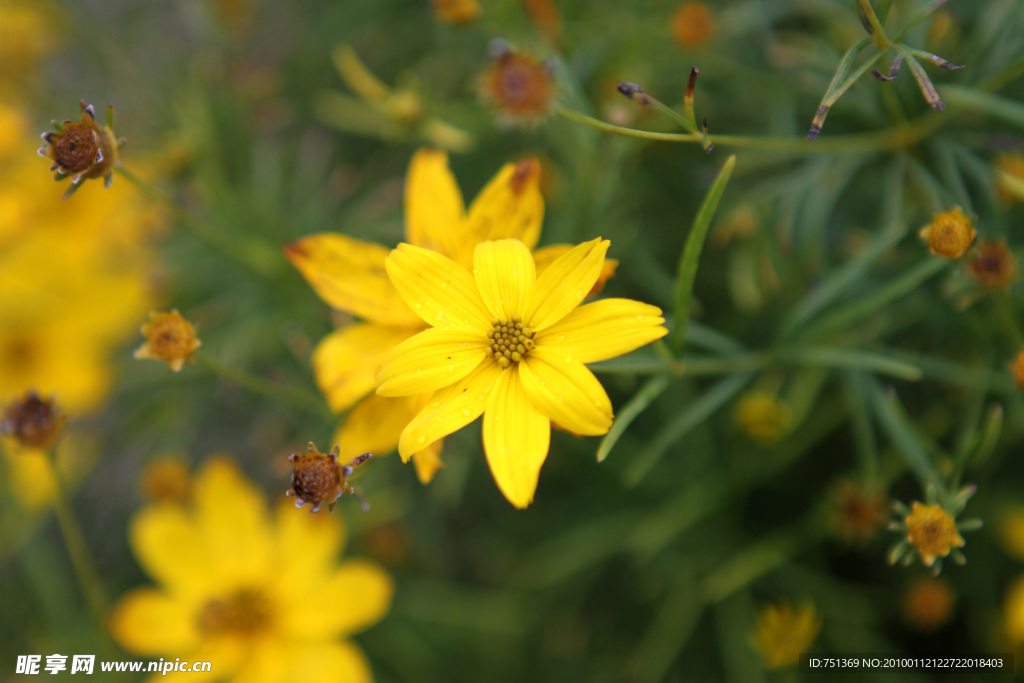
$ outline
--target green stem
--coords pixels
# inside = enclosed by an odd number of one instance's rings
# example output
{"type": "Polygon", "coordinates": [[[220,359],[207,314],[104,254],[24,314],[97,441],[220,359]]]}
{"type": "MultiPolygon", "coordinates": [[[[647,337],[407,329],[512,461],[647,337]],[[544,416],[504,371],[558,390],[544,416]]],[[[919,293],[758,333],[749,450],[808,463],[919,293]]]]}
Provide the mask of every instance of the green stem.
{"type": "MultiPolygon", "coordinates": [[[[804,138],[763,137],[730,135],[708,135],[709,139],[715,146],[810,155],[842,153],[863,154],[911,147],[943,125],[944,119],[933,117],[922,117],[902,126],[876,132],[845,135],[816,140],[813,144],[804,138]]],[[[693,134],[663,133],[633,129],[608,123],[559,104],[555,111],[562,117],[604,132],[648,140],[702,144],[702,136],[693,134]]]]}
{"type": "Polygon", "coordinates": [[[228,365],[206,354],[198,353],[195,356],[197,363],[206,369],[245,388],[254,393],[262,395],[277,401],[283,400],[318,417],[334,422],[335,417],[318,398],[299,389],[274,383],[241,369],[228,365]]]}
{"type": "Polygon", "coordinates": [[[54,449],[46,449],[46,456],[53,480],[55,489],[53,504],[55,514],[77,579],[88,609],[98,629],[98,633],[106,633],[105,617],[108,603],[100,582],[99,576],[90,558],[84,536],[73,512],[67,490],[59,472],[54,449]]]}
{"type": "Polygon", "coordinates": [[[857,0],[862,16],[869,24],[872,38],[880,50],[885,50],[892,44],[885,32],[869,1],[870,0],[857,0]]]}
{"type": "Polygon", "coordinates": [[[282,257],[275,248],[265,243],[252,240],[239,240],[216,226],[196,216],[164,193],[123,166],[117,165],[115,171],[131,183],[146,196],[161,203],[171,211],[183,227],[199,240],[260,275],[267,278],[273,278],[279,273],[282,262],[282,257]]]}

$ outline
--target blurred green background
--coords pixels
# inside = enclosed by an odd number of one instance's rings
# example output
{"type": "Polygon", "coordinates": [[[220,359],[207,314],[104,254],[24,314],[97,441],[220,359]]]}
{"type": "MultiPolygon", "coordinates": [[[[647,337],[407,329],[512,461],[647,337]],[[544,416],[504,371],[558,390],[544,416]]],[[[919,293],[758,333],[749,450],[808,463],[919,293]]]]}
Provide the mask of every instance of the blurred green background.
{"type": "MultiPolygon", "coordinates": [[[[1012,255],[1020,252],[1024,166],[1024,8],[1018,0],[950,1],[911,32],[905,41],[967,68],[956,72],[925,66],[948,108],[931,111],[906,69],[890,84],[864,76],[834,105],[818,141],[804,138],[845,50],[865,36],[853,0],[707,2],[713,23],[689,37],[677,35],[679,3],[483,0],[477,20],[451,24],[429,2],[81,1],[0,0],[0,352],[0,400],[7,402],[31,388],[58,396],[70,418],[60,458],[90,555],[111,598],[152,582],[134,560],[125,529],[146,498],[139,484],[148,462],[170,453],[197,468],[211,453],[229,452],[274,503],[290,485],[287,457],[312,439],[326,451],[337,421],[249,391],[198,366],[170,375],[162,364],[131,359],[147,311],[176,308],[197,325],[204,352],[230,366],[319,397],[308,360],[314,345],[340,321],[280,254],[279,247],[307,234],[331,230],[391,246],[403,238],[402,182],[410,156],[429,140],[421,124],[435,118],[465,131],[474,144],[449,160],[467,201],[508,161],[539,157],[547,210],[540,244],[608,238],[620,267],[603,294],[636,298],[673,312],[677,263],[700,203],[730,153],[738,157],[699,263],[683,369],[646,348],[597,372],[619,414],[642,387],[658,397],[633,421],[602,464],[594,461],[601,440],[556,431],[534,504],[514,510],[495,488],[481,450],[478,422],[447,439],[444,469],[425,487],[395,454],[373,459],[357,476],[372,511],[343,498],[336,513],[351,530],[346,555],[373,558],[395,577],[394,603],[382,622],[356,637],[379,681],[766,681],[805,678],[791,668],[768,672],[753,642],[759,608],[780,601],[814,604],[822,624],[810,651],[921,656],[1014,651],[1024,643],[1024,604],[1008,597],[1024,572],[1020,453],[1024,404],[1009,367],[1022,347],[1020,283],[993,292],[971,277],[967,264],[933,257],[916,234],[937,213],[961,206],[985,241],[1005,239],[1012,255]],[[948,481],[963,456],[965,482],[979,486],[964,515],[984,520],[983,530],[965,535],[966,566],[945,563],[937,596],[911,599],[927,568],[888,565],[887,500],[926,500],[919,463],[948,481]],[[80,100],[116,106],[123,165],[164,192],[174,210],[117,175],[108,194],[91,182],[65,204],[34,150],[49,119],[78,119],[80,100]],[[496,38],[550,62],[561,102],[535,126],[503,126],[477,91],[496,38]],[[681,133],[672,121],[615,93],[618,81],[631,81],[678,110],[695,64],[697,120],[707,116],[710,133],[784,140],[773,147],[744,140],[718,142],[709,155],[698,144],[647,140],[601,132],[558,115],[558,105],[630,128],[681,133]],[[331,62],[345,44],[412,109],[366,102],[331,62]],[[751,390],[772,398],[784,416],[760,438],[738,407],[751,390]],[[55,348],[26,365],[23,346],[55,348]]],[[[0,545],[0,678],[13,680],[17,654],[100,651],[104,637],[91,624],[46,494],[27,500],[46,474],[7,454],[0,545]]],[[[987,680],[992,673],[872,673],[872,680],[987,680]]],[[[886,26],[892,33],[927,2],[894,0],[886,26]]]]}

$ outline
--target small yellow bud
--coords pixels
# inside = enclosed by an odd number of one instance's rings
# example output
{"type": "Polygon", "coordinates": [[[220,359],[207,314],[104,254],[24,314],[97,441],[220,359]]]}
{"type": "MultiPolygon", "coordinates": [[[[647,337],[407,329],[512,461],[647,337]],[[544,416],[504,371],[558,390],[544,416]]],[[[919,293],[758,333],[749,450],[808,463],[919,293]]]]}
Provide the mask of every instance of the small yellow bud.
{"type": "Polygon", "coordinates": [[[165,361],[173,372],[179,372],[184,364],[190,361],[195,351],[202,344],[196,336],[194,326],[182,317],[176,309],[168,313],[150,312],[148,322],[142,326],[141,332],[148,340],[133,353],[136,359],[148,358],[165,361]]]}
{"type": "Polygon", "coordinates": [[[920,236],[927,241],[931,254],[947,258],[958,258],[964,254],[974,241],[976,232],[969,218],[965,215],[959,206],[954,209],[936,214],[931,223],[920,231],[920,236]]]}

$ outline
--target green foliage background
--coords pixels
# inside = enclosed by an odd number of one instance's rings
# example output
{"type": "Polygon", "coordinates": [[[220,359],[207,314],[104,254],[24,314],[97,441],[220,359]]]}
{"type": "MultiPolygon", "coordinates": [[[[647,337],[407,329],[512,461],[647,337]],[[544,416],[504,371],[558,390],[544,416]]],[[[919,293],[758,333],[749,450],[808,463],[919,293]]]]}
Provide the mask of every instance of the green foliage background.
{"type": "MultiPolygon", "coordinates": [[[[241,30],[228,30],[211,3],[201,2],[65,2],[64,43],[38,80],[27,84],[39,123],[72,115],[77,99],[116,104],[125,160],[167,148],[182,152],[159,185],[232,245],[222,250],[194,237],[178,214],[160,244],[165,301],[199,324],[205,352],[229,365],[315,394],[308,353],[334,325],[330,312],[276,249],[301,236],[330,229],[392,246],[402,238],[401,184],[416,135],[353,135],[324,124],[316,105],[323,92],[347,90],[330,63],[331,49],[347,42],[385,83],[415,81],[429,111],[475,135],[475,149],[450,159],[467,199],[507,160],[539,155],[550,187],[541,244],[608,237],[621,267],[605,291],[674,309],[676,266],[701,201],[730,153],[738,158],[697,272],[687,346],[681,367],[646,349],[599,372],[618,413],[652,377],[666,376],[662,393],[636,418],[601,464],[594,462],[600,440],[555,432],[534,504],[517,512],[497,492],[482,456],[478,424],[448,439],[444,470],[425,488],[395,455],[370,462],[358,481],[374,507],[367,515],[345,498],[337,511],[354,527],[349,554],[370,554],[372,534],[387,525],[408,548],[408,559],[390,567],[398,584],[393,610],[382,623],[359,637],[379,681],[784,681],[788,674],[765,673],[750,642],[757,606],[769,600],[813,600],[824,620],[816,652],[938,654],[1009,651],[1001,634],[1002,598],[1023,567],[998,544],[999,515],[1020,499],[1024,404],[1007,367],[1021,347],[1019,285],[1003,296],[980,293],[959,263],[938,262],[915,235],[937,212],[962,205],[986,240],[1004,237],[1019,251],[1022,207],[997,198],[990,165],[997,152],[1024,151],[1024,10],[1018,0],[949,1],[952,26],[943,37],[925,20],[906,41],[967,67],[955,73],[925,66],[948,106],[942,114],[930,110],[908,72],[887,84],[864,76],[834,106],[818,141],[804,137],[845,49],[864,36],[852,0],[759,0],[711,2],[719,26],[713,42],[695,51],[671,42],[672,1],[558,2],[564,26],[557,46],[537,32],[519,1],[484,0],[481,21],[461,28],[438,22],[424,1],[250,3],[241,30]],[[990,459],[969,463],[964,480],[980,487],[965,513],[987,524],[966,538],[967,566],[943,569],[959,598],[951,622],[931,635],[913,631],[900,616],[902,594],[924,567],[889,567],[884,556],[897,535],[882,531],[861,548],[837,538],[830,521],[835,482],[877,477],[893,500],[924,500],[924,488],[911,463],[922,456],[941,477],[984,427],[994,405],[1003,408],[1002,430],[990,459]],[[474,83],[495,37],[554,60],[564,106],[601,118],[616,107],[642,129],[680,133],[667,118],[645,112],[613,92],[616,81],[632,81],[679,110],[691,66],[700,66],[695,110],[715,134],[783,138],[774,150],[719,142],[709,155],[692,143],[657,142],[604,133],[552,114],[536,127],[504,129],[479,102],[474,83]],[[738,432],[732,412],[737,395],[752,386],[775,388],[794,406],[793,430],[768,447],[738,432]],[[898,130],[928,129],[910,145],[845,143],[847,136],[898,130]],[[739,210],[754,218],[753,233],[718,239],[739,210]],[[262,273],[243,264],[238,244],[250,245],[262,273]]],[[[103,413],[79,425],[105,438],[105,452],[73,500],[107,589],[114,594],[147,582],[127,547],[126,521],[141,502],[135,482],[146,458],[170,450],[196,461],[227,450],[276,498],[288,487],[286,454],[330,439],[335,422],[245,390],[198,367],[171,377],[160,364],[134,362],[126,344],[116,394],[103,413]]],[[[24,652],[85,651],[92,639],[54,523],[46,518],[26,548],[4,556],[0,572],[0,648],[5,662],[24,652]]],[[[895,0],[887,27],[898,26],[923,2],[895,0]]],[[[928,680],[929,674],[899,671],[872,680],[928,680]]]]}

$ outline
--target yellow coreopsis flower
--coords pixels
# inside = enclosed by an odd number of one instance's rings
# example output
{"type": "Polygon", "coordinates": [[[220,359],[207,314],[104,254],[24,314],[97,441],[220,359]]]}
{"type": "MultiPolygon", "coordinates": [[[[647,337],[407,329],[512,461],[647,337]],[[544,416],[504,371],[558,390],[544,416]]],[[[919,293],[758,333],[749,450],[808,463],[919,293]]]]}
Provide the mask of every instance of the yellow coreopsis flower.
{"type": "MultiPolygon", "coordinates": [[[[193,504],[159,503],[145,507],[133,518],[128,535],[138,561],[160,586],[133,590],[121,599],[110,617],[110,632],[125,649],[143,655],[211,662],[215,680],[285,682],[325,680],[359,683],[372,681],[371,671],[359,647],[342,639],[377,623],[389,609],[393,588],[389,575],[374,563],[356,559],[334,564],[345,534],[339,518],[300,514],[282,500],[273,516],[268,515],[262,494],[249,483],[228,458],[216,457],[207,462],[193,481],[193,504]]],[[[154,673],[150,681],[195,680],[195,673],[172,673],[165,677],[154,673]]]]}
{"type": "Polygon", "coordinates": [[[384,360],[377,372],[378,395],[405,396],[433,392],[426,405],[401,434],[398,451],[405,460],[484,414],[483,429],[484,447],[490,468],[500,490],[515,507],[524,508],[532,502],[542,464],[548,454],[551,422],[579,435],[606,434],[612,423],[612,405],[601,384],[584,364],[619,356],[666,335],[660,308],[627,299],[609,299],[579,306],[600,277],[609,243],[599,238],[573,248],[538,276],[532,255],[524,243],[511,239],[483,242],[476,246],[472,272],[440,253],[403,243],[386,259],[387,273],[407,304],[430,328],[399,344],[384,360]]]}
{"type": "Polygon", "coordinates": [[[753,636],[753,641],[762,658],[765,669],[780,669],[794,664],[798,661],[800,653],[805,652],[820,631],[822,621],[812,603],[806,603],[794,608],[787,602],[768,604],[758,610],[756,629],[753,636]]]}
{"type": "MultiPolygon", "coordinates": [[[[387,277],[384,264],[390,249],[336,233],[322,233],[308,236],[285,247],[286,255],[325,302],[364,321],[343,326],[323,339],[314,352],[312,361],[317,382],[334,412],[352,410],[332,441],[340,446],[340,459],[347,460],[367,451],[381,455],[395,450],[400,432],[426,404],[429,394],[389,400],[373,394],[376,368],[394,346],[427,327],[418,315],[405,303],[387,277]]],[[[539,239],[544,210],[538,161],[532,159],[504,165],[466,210],[461,192],[449,168],[447,155],[441,151],[421,148],[411,159],[405,186],[405,240],[414,245],[437,251],[470,268],[476,243],[486,240],[516,237],[532,249],[539,239]]],[[[441,465],[439,440],[416,454],[414,460],[420,480],[428,483],[441,465]]],[[[571,247],[555,245],[537,250],[534,255],[539,270],[571,247]]],[[[615,267],[613,262],[602,271],[601,283],[610,276],[615,267]]]]}

